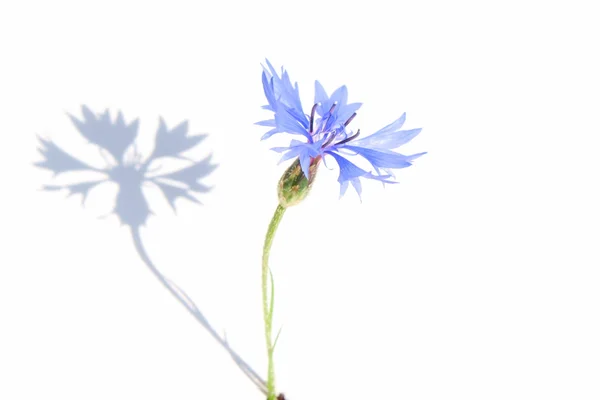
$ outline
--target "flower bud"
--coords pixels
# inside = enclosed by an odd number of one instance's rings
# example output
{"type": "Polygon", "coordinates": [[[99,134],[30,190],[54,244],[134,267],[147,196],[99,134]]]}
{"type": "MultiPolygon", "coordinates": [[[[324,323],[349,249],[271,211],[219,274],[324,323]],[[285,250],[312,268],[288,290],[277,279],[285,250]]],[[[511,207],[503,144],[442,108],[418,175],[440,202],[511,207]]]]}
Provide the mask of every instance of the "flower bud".
{"type": "Polygon", "coordinates": [[[295,205],[299,203],[306,198],[311,188],[316,175],[317,169],[321,159],[321,156],[311,159],[309,170],[309,178],[306,177],[301,168],[300,160],[296,159],[292,165],[284,172],[278,184],[278,196],[280,205],[285,208],[295,205]]]}

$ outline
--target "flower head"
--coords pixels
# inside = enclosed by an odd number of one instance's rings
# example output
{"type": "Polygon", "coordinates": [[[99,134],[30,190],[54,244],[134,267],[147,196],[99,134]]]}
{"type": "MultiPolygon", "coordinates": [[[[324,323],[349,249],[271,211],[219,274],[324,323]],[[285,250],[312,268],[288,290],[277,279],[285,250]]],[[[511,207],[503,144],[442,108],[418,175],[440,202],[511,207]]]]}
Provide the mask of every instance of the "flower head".
{"type": "Polygon", "coordinates": [[[376,132],[364,138],[360,135],[360,129],[355,132],[348,129],[362,103],[348,103],[348,92],[346,86],[339,87],[329,96],[319,81],[315,81],[315,94],[313,106],[308,114],[303,111],[297,83],[293,85],[287,72],[282,67],[280,76],[268,60],[262,74],[264,92],[268,102],[263,108],[273,112],[274,118],[256,123],[272,128],[262,136],[263,140],[277,133],[285,133],[299,136],[301,140],[292,139],[289,146],[271,149],[283,154],[280,162],[294,158],[298,161],[296,167],[300,169],[308,181],[312,182],[315,166],[329,155],[339,166],[340,197],[344,195],[350,183],[360,196],[362,190],[360,178],[376,180],[387,183],[395,183],[395,177],[392,170],[411,166],[413,160],[424,154],[403,155],[392,150],[408,142],[418,135],[421,129],[401,130],[406,117],[405,113],[398,119],[376,132]],[[362,157],[370,166],[369,170],[363,169],[348,159],[353,157],[362,157]]]}
{"type": "Polygon", "coordinates": [[[48,139],[40,139],[40,152],[44,158],[36,166],[53,171],[55,175],[76,171],[91,171],[103,174],[104,178],[66,185],[45,185],[44,190],[67,190],[70,195],[81,194],[83,203],[91,189],[103,183],[111,181],[119,186],[114,211],[123,224],[136,228],[144,224],[151,213],[148,203],[142,189],[143,185],[149,183],[158,187],[174,210],[176,199],[183,198],[199,203],[194,193],[208,192],[210,188],[200,183],[200,179],[211,173],[216,167],[211,161],[211,156],[197,162],[192,161],[189,165],[173,172],[155,175],[156,169],[151,163],[160,158],[183,158],[182,153],[196,146],[207,135],[188,135],[188,123],[184,122],[169,130],[164,121],[160,119],[153,152],[144,161],[135,144],[138,131],[138,119],[127,125],[120,111],[113,122],[108,111],[96,115],[87,106],[82,106],[83,121],[70,116],[79,133],[98,149],[105,156],[106,166],[99,168],[89,165],[68,153],[48,139]]]}

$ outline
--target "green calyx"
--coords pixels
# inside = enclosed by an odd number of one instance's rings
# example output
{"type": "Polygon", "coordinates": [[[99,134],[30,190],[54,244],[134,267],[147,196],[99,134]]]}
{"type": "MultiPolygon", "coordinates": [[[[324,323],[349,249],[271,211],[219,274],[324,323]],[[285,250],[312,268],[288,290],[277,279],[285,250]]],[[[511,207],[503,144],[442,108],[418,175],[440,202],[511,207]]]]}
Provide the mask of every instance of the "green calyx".
{"type": "Polygon", "coordinates": [[[299,203],[306,198],[313,184],[321,157],[318,157],[311,160],[309,171],[309,179],[305,176],[302,170],[299,159],[296,159],[292,165],[285,171],[280,180],[278,186],[278,196],[280,205],[285,208],[295,205],[299,203]]]}

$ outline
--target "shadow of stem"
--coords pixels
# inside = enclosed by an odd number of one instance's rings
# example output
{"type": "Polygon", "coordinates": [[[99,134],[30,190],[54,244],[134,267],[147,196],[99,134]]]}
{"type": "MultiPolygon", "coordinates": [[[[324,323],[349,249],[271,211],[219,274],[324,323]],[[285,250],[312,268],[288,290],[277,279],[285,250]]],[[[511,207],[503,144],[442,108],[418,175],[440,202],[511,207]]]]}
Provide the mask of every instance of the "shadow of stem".
{"type": "Polygon", "coordinates": [[[155,276],[165,287],[191,314],[211,335],[229,354],[240,369],[258,388],[263,394],[267,394],[266,382],[231,348],[226,338],[222,337],[217,333],[204,316],[196,305],[182,289],[163,275],[154,265],[150,259],[143,245],[138,227],[131,226],[131,232],[132,238],[137,252],[144,262],[155,276]]]}

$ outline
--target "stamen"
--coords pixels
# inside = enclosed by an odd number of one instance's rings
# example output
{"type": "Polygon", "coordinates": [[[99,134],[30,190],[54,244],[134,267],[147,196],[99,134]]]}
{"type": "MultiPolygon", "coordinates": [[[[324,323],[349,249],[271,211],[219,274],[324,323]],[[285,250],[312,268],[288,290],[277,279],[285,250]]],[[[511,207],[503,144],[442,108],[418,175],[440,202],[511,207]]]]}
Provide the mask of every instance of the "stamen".
{"type": "Polygon", "coordinates": [[[352,120],[354,119],[357,114],[355,113],[354,112],[344,124],[345,127],[349,125],[352,120]]]}
{"type": "Polygon", "coordinates": [[[327,115],[327,118],[324,123],[322,121],[321,126],[322,128],[327,126],[327,124],[331,118],[333,110],[337,107],[337,102],[334,102],[334,103],[330,109],[327,115]]]}
{"type": "Polygon", "coordinates": [[[360,128],[359,130],[357,130],[356,134],[353,135],[339,142],[334,144],[334,146],[340,145],[348,142],[354,139],[359,136],[360,132],[360,128]]]}
{"type": "Polygon", "coordinates": [[[326,147],[333,141],[336,136],[336,135],[335,131],[329,132],[331,135],[327,140],[322,146],[321,148],[325,148],[326,147]]]}
{"type": "Polygon", "coordinates": [[[317,109],[319,103],[315,104],[314,104],[311,111],[310,120],[309,133],[313,133],[314,118],[316,110],[316,107],[317,109]]]}
{"type": "Polygon", "coordinates": [[[334,102],[334,103],[330,109],[329,112],[331,114],[337,106],[337,102],[334,102]]]}

